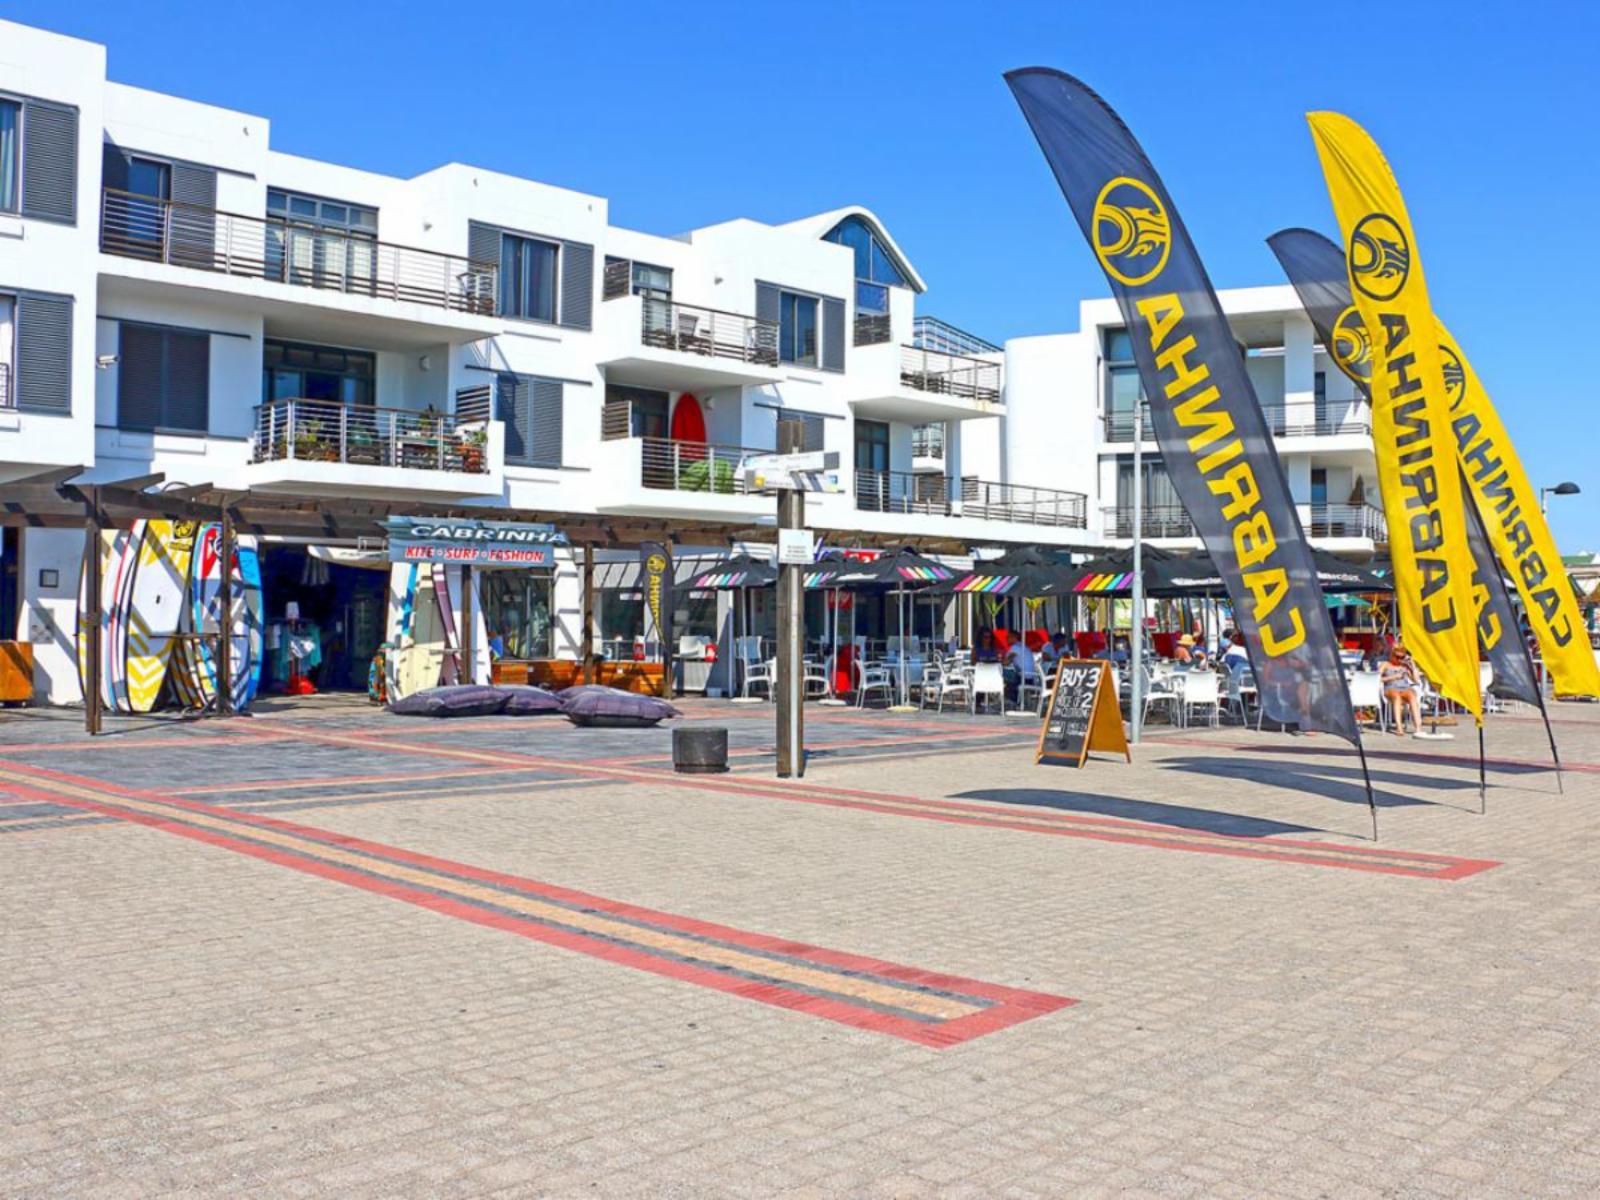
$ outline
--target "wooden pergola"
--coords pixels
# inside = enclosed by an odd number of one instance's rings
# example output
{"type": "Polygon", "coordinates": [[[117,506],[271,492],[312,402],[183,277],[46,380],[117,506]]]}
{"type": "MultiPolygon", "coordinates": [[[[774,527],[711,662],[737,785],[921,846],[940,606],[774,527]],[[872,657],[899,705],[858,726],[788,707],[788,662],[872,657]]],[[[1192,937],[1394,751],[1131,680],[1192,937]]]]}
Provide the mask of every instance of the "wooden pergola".
{"type": "MultiPolygon", "coordinates": [[[[78,621],[98,630],[101,619],[101,579],[97,555],[103,532],[151,519],[218,523],[221,531],[221,562],[232,563],[236,536],[336,542],[382,539],[385,519],[402,516],[448,519],[484,519],[553,525],[583,552],[581,663],[584,682],[591,682],[595,640],[594,553],[596,549],[631,549],[643,544],[710,546],[775,542],[775,527],[742,521],[688,520],[443,503],[425,500],[296,494],[229,488],[214,484],[168,485],[162,472],[103,482],[78,482],[86,469],[69,465],[0,483],[0,526],[84,530],[85,583],[78,621]]],[[[867,550],[911,547],[925,553],[968,554],[972,545],[1005,545],[993,540],[837,531],[836,539],[867,550]]],[[[232,712],[229,654],[218,654],[217,704],[222,715],[232,712]]],[[[92,735],[101,732],[103,713],[99,686],[85,687],[85,727],[92,735]]],[[[99,679],[101,639],[95,636],[85,646],[86,679],[99,679]]],[[[460,645],[470,654],[470,600],[463,590],[460,645]]],[[[221,612],[232,612],[232,572],[221,571],[221,612]]],[[[671,689],[671,646],[666,646],[666,681],[671,689]]]]}

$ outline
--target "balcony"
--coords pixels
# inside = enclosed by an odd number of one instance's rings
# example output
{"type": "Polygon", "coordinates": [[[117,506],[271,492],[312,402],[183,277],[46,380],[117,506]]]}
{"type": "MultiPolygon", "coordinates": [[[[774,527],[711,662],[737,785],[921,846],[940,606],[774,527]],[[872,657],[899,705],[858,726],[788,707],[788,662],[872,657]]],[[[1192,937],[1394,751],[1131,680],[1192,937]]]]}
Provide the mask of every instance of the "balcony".
{"type": "MultiPolygon", "coordinates": [[[[1298,504],[1297,509],[1308,537],[1321,540],[1350,538],[1382,543],[1388,541],[1384,513],[1374,507],[1364,504],[1298,504]]],[[[1141,523],[1143,539],[1192,539],[1200,536],[1185,509],[1177,505],[1144,506],[1141,523]]],[[[1131,505],[1120,505],[1104,509],[1106,536],[1132,540],[1133,516],[1131,505]]]]}
{"type": "Polygon", "coordinates": [[[103,190],[99,248],[105,254],[128,263],[127,275],[153,281],[171,281],[159,268],[177,267],[238,281],[257,281],[271,286],[265,291],[241,282],[212,288],[226,294],[263,296],[281,302],[289,296],[280,286],[304,290],[295,303],[312,304],[340,313],[365,313],[415,321],[418,337],[435,337],[441,332],[457,335],[455,341],[496,333],[497,264],[262,218],[107,189],[103,190]]]}
{"type": "Polygon", "coordinates": [[[888,344],[858,348],[852,357],[849,371],[850,402],[862,415],[873,419],[900,421],[918,425],[1002,415],[1002,367],[998,361],[908,345],[888,344]]]}
{"type": "MultiPolygon", "coordinates": [[[[1276,438],[1353,436],[1371,437],[1371,410],[1367,404],[1340,404],[1320,412],[1310,404],[1284,405],[1264,405],[1261,410],[1271,431],[1276,438]]],[[[1134,430],[1134,415],[1130,409],[1106,413],[1104,417],[1104,441],[1109,442],[1132,442],[1134,430]]],[[[1147,403],[1143,408],[1143,432],[1146,443],[1155,441],[1147,403]]]]}
{"type": "Polygon", "coordinates": [[[964,518],[1083,529],[1086,525],[1087,497],[1080,493],[991,482],[972,478],[952,479],[942,475],[858,469],[855,473],[855,504],[858,511],[964,518]]]}
{"type": "Polygon", "coordinates": [[[426,492],[442,495],[499,495],[503,457],[503,427],[491,418],[492,393],[487,386],[459,392],[456,413],[353,406],[331,401],[285,398],[255,407],[248,471],[252,485],[268,489],[312,486],[339,493],[372,491],[426,492]]]}
{"type": "Polygon", "coordinates": [[[710,388],[775,383],[780,379],[777,322],[652,296],[627,294],[607,299],[600,308],[599,327],[604,339],[600,359],[609,381],[673,390],[701,390],[710,388]]]}
{"type": "Polygon", "coordinates": [[[772,497],[750,490],[740,466],[747,457],[772,451],[732,445],[685,441],[656,437],[634,437],[615,424],[603,431],[593,474],[605,484],[596,497],[596,507],[599,512],[635,515],[675,515],[750,520],[772,513],[772,497]]]}

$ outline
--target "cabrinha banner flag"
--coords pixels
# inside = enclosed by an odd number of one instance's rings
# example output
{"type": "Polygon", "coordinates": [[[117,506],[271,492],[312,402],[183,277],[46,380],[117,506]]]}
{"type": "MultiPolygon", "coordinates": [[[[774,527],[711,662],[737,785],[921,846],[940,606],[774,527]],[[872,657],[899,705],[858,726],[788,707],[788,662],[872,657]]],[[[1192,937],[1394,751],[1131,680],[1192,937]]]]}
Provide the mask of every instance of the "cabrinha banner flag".
{"type": "Polygon", "coordinates": [[[1331,623],[1319,591],[1317,573],[1282,468],[1238,347],[1202,263],[1163,184],[1137,142],[1114,112],[1082,82],[1054,70],[1033,67],[1005,75],[1075,216],[1109,281],[1129,329],[1154,431],[1169,477],[1222,577],[1247,648],[1265,713],[1274,720],[1359,741],[1331,623]]]}
{"type": "Polygon", "coordinates": [[[1394,176],[1375,143],[1355,122],[1338,113],[1318,112],[1307,116],[1343,236],[1354,303],[1370,334],[1374,447],[1389,532],[1402,636],[1418,664],[1440,692],[1479,717],[1482,710],[1472,596],[1473,573],[1435,323],[1410,222],[1394,176]]]}
{"type": "Polygon", "coordinates": [[[673,610],[671,559],[664,545],[658,542],[640,543],[641,583],[643,587],[647,607],[655,626],[657,639],[665,646],[671,637],[670,623],[673,610]]]}
{"type": "Polygon", "coordinates": [[[1437,326],[1455,443],[1463,472],[1498,558],[1516,586],[1557,695],[1600,696],[1600,672],[1565,568],[1541,510],[1537,491],[1532,487],[1501,420],[1465,355],[1446,328],[1437,326]]]}
{"type": "MultiPolygon", "coordinates": [[[[1330,238],[1309,229],[1286,229],[1267,239],[1307,312],[1318,337],[1336,363],[1363,395],[1369,395],[1371,360],[1369,335],[1352,301],[1343,251],[1330,238]]],[[[1496,694],[1536,706],[1543,706],[1525,643],[1518,633],[1518,625],[1501,572],[1487,541],[1471,496],[1465,497],[1468,542],[1473,562],[1473,592],[1479,641],[1493,668],[1492,689],[1496,694]]]]}

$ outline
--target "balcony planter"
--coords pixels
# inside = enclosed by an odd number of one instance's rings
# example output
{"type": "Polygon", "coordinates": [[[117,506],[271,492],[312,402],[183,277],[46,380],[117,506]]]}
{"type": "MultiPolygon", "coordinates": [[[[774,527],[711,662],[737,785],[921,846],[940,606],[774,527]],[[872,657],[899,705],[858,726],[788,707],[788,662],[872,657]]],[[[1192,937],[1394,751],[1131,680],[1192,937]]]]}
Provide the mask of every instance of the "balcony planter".
{"type": "Polygon", "coordinates": [[[486,449],[488,437],[486,430],[473,430],[462,432],[459,451],[462,470],[467,473],[483,473],[486,469],[486,449]]]}
{"type": "Polygon", "coordinates": [[[733,465],[724,459],[702,459],[683,468],[678,489],[686,491],[712,492],[720,494],[734,494],[736,490],[733,465]]]}

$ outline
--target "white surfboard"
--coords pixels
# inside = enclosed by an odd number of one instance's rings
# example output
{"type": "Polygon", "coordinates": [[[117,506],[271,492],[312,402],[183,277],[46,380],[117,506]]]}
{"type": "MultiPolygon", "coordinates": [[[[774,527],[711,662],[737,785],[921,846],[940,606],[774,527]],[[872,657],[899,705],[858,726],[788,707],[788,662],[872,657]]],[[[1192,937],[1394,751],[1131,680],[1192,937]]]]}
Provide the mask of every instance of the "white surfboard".
{"type": "Polygon", "coordinates": [[[130,712],[126,667],[128,639],[128,618],[137,565],[143,544],[147,522],[141,519],[134,522],[127,532],[118,537],[114,556],[107,564],[107,571],[102,583],[102,605],[105,612],[105,642],[102,647],[101,682],[103,703],[113,711],[130,712]]]}
{"type": "Polygon", "coordinates": [[[75,636],[81,694],[86,698],[91,687],[100,689],[102,705],[114,708],[114,694],[109,682],[113,676],[106,661],[110,646],[108,633],[117,601],[111,580],[126,550],[131,535],[125,529],[102,530],[95,569],[99,571],[101,592],[98,630],[101,658],[98,675],[93,681],[88,678],[88,655],[92,637],[86,625],[88,576],[85,563],[80,569],[78,601],[78,621],[75,636]]]}
{"type": "Polygon", "coordinates": [[[186,595],[190,561],[194,543],[196,522],[147,521],[132,584],[132,590],[127,615],[127,699],[130,710],[138,714],[153,711],[166,677],[186,595]]]}
{"type": "Polygon", "coordinates": [[[432,582],[432,573],[435,568],[428,564],[420,564],[412,609],[410,636],[400,647],[397,673],[398,699],[439,685],[445,656],[442,616],[432,582]]]}

